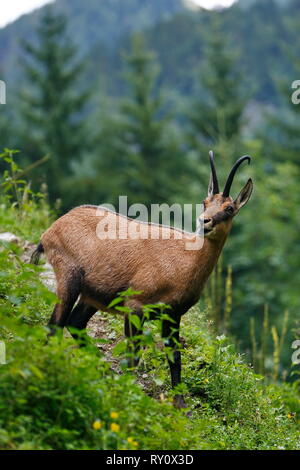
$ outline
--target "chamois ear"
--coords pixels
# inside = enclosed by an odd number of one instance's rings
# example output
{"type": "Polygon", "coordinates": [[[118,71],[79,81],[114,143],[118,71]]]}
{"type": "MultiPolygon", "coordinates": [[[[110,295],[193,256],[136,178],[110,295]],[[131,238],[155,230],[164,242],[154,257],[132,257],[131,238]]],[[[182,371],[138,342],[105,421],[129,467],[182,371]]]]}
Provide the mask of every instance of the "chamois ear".
{"type": "Polygon", "coordinates": [[[253,187],[253,183],[251,178],[250,178],[239,194],[235,201],[236,208],[239,210],[242,207],[247,203],[252,193],[253,187]]]}

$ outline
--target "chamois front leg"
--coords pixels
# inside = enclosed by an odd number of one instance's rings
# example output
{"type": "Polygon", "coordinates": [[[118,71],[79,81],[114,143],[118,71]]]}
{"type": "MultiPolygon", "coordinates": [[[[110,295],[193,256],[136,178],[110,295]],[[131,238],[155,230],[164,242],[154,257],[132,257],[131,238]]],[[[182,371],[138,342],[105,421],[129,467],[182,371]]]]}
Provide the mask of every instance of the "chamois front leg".
{"type": "MultiPolygon", "coordinates": [[[[162,337],[164,341],[166,346],[172,348],[172,359],[168,357],[168,361],[170,369],[171,376],[171,380],[172,388],[174,388],[181,383],[181,354],[179,348],[180,348],[179,337],[180,322],[181,316],[174,317],[175,323],[164,319],[162,326],[162,337]]],[[[175,408],[185,408],[186,405],[182,394],[176,394],[173,401],[175,408]]]]}

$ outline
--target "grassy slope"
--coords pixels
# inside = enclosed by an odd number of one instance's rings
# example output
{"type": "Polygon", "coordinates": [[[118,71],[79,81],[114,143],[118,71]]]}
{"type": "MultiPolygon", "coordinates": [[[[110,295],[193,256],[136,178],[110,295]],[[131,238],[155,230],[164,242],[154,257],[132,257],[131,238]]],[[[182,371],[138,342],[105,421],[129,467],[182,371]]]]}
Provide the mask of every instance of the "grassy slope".
{"type": "MultiPolygon", "coordinates": [[[[104,354],[92,346],[84,350],[74,349],[74,341],[68,337],[55,338],[46,346],[44,325],[55,299],[38,280],[38,270],[22,262],[22,249],[11,245],[0,248],[0,337],[7,342],[7,364],[0,367],[0,449],[250,449],[300,449],[300,437],[297,417],[292,414],[299,411],[299,397],[294,389],[286,385],[264,385],[262,378],[254,374],[225,338],[214,338],[204,317],[197,308],[192,309],[184,318],[182,335],[186,343],[183,353],[184,384],[192,414],[191,418],[172,407],[168,372],[163,352],[158,347],[144,351],[137,377],[129,373],[118,374],[114,364],[110,367],[104,354]]],[[[0,208],[0,232],[9,231],[36,242],[40,233],[46,228],[50,219],[47,208],[31,205],[20,215],[17,211],[2,204],[0,208]]],[[[104,316],[101,325],[105,327],[102,332],[107,341],[115,344],[121,333],[121,320],[104,316]]],[[[107,353],[109,344],[102,346],[107,353]]]]}

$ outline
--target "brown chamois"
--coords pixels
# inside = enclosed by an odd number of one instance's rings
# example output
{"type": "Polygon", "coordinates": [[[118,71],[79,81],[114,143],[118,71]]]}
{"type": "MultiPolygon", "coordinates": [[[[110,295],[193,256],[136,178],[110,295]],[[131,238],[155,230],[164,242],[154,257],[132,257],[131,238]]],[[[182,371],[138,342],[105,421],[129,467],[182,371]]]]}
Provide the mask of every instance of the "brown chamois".
{"type": "MultiPolygon", "coordinates": [[[[174,387],[181,382],[181,359],[178,347],[180,322],[181,316],[198,301],[202,290],[218,259],[232,225],[232,220],[242,206],[246,204],[251,195],[253,184],[250,178],[236,199],[232,199],[229,195],[234,176],[240,164],[247,159],[250,164],[250,156],[244,156],[238,159],[229,175],[223,192],[220,192],[212,152],[209,153],[211,174],[207,197],[204,201],[204,210],[198,221],[204,228],[204,237],[202,249],[186,249],[188,243],[195,242],[200,239],[200,232],[190,233],[161,225],[136,221],[102,207],[92,206],[82,206],[75,208],[61,217],[42,235],[40,243],[32,256],[32,262],[37,263],[41,253],[45,252],[47,259],[54,268],[57,284],[57,295],[60,301],[55,307],[49,323],[52,334],[56,327],[71,327],[81,330],[85,330],[87,323],[97,310],[108,311],[118,314],[118,310],[108,309],[108,305],[121,292],[129,288],[141,292],[124,303],[143,320],[142,306],[146,304],[166,304],[171,307],[167,312],[173,322],[163,320],[162,335],[167,345],[173,349],[173,360],[169,360],[172,385],[174,387]],[[151,232],[151,237],[127,237],[129,227],[138,232],[151,232]],[[109,226],[115,227],[117,236],[109,237],[109,226]],[[105,230],[100,223],[105,218],[107,224],[105,230]]],[[[141,334],[129,321],[125,315],[125,336],[135,336],[141,334]]],[[[184,406],[183,396],[175,395],[174,404],[179,407],[184,406]]],[[[138,344],[134,352],[138,353],[138,344]]]]}

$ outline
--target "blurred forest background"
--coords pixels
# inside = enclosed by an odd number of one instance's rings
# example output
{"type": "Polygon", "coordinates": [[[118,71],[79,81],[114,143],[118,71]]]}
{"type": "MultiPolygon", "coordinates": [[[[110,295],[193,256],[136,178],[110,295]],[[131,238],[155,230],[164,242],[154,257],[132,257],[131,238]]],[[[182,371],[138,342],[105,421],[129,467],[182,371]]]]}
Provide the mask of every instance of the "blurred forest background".
{"type": "Polygon", "coordinates": [[[209,285],[212,313],[217,329],[233,336],[242,352],[251,352],[253,361],[260,373],[269,363],[261,360],[266,351],[280,350],[282,366],[275,374],[281,374],[291,366],[291,344],[297,333],[300,304],[300,229],[299,206],[300,147],[299,118],[300,107],[292,104],[292,83],[300,77],[300,0],[240,0],[230,8],[216,11],[191,8],[189,3],[178,0],[58,0],[52,4],[23,17],[0,30],[0,78],[7,83],[7,106],[0,106],[0,148],[19,149],[18,162],[27,167],[33,190],[45,192],[57,214],[81,203],[117,203],[119,195],[128,195],[129,203],[200,203],[206,194],[209,176],[208,149],[214,149],[220,180],[224,182],[233,162],[240,156],[247,153],[253,156],[251,167],[241,170],[235,181],[232,195],[236,195],[250,174],[254,180],[255,190],[252,199],[236,220],[222,260],[209,285]]]}

